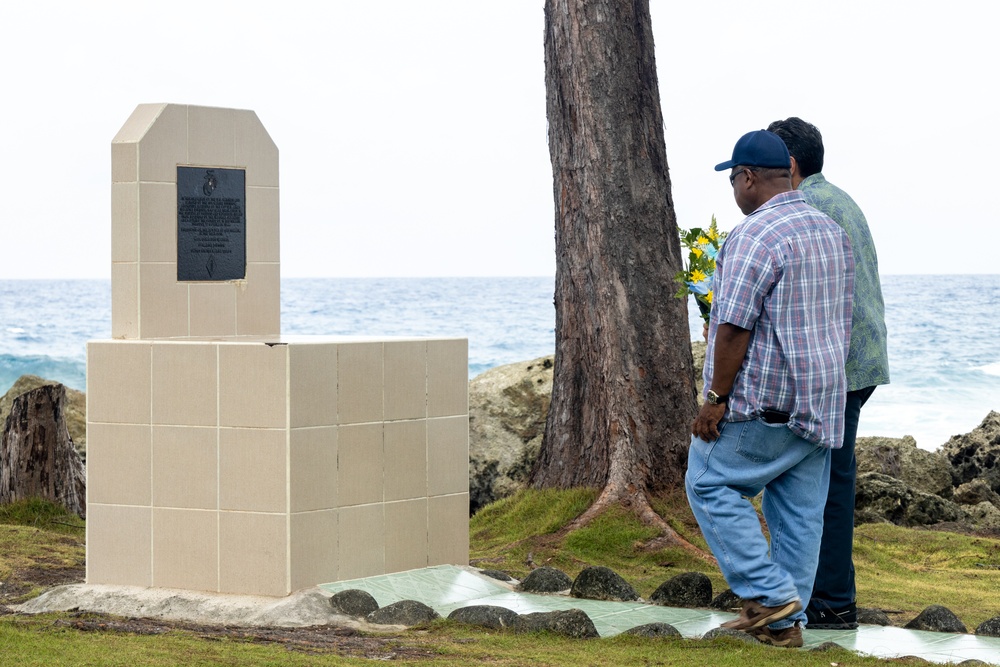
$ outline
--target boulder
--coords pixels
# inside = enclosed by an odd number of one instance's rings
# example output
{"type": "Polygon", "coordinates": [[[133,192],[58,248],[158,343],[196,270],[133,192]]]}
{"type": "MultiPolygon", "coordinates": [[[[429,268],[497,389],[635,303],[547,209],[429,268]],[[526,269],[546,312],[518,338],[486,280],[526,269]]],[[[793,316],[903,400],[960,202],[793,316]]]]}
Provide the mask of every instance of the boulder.
{"type": "Polygon", "coordinates": [[[613,601],[633,601],[640,598],[634,588],[619,575],[609,568],[601,566],[584,568],[572,584],[570,595],[576,598],[613,601]]]}
{"type": "Polygon", "coordinates": [[[709,604],[710,608],[728,611],[737,611],[741,610],[744,600],[727,588],[716,596],[709,604]]]}
{"type": "Polygon", "coordinates": [[[513,581],[512,577],[506,573],[502,571],[490,569],[484,569],[480,570],[480,574],[491,578],[497,580],[507,582],[513,581]]]}
{"type": "Polygon", "coordinates": [[[948,609],[940,605],[933,605],[923,610],[918,616],[904,626],[907,629],[924,630],[937,632],[966,633],[967,629],[957,617],[948,609]]]}
{"type": "Polygon", "coordinates": [[[349,616],[356,617],[366,617],[370,614],[379,609],[378,603],[372,595],[366,591],[358,589],[348,589],[334,594],[330,599],[330,604],[335,612],[349,616]]]}
{"type": "Polygon", "coordinates": [[[975,635],[995,637],[1000,637],[1000,616],[996,616],[985,621],[978,626],[975,631],[975,635]]]}
{"type": "Polygon", "coordinates": [[[650,597],[650,601],[657,605],[677,607],[708,607],[712,602],[712,582],[705,574],[697,572],[686,572],[677,575],[659,586],[650,597]]]}
{"type": "Polygon", "coordinates": [[[86,476],[83,462],[74,447],[65,422],[66,388],[60,384],[46,384],[22,394],[14,399],[0,437],[0,504],[32,497],[41,497],[57,503],[82,517],[86,516],[86,476]]]}
{"type": "Polygon", "coordinates": [[[909,488],[905,483],[894,477],[874,472],[868,472],[857,476],[855,507],[855,524],[885,522],[908,527],[923,525],[931,525],[943,522],[958,522],[966,519],[967,515],[959,506],[938,496],[909,488]]]}
{"type": "Polygon", "coordinates": [[[940,452],[948,458],[952,466],[956,487],[980,478],[995,492],[1000,493],[1000,413],[991,410],[981,424],[968,434],[952,436],[941,448],[940,452]]]}
{"type": "Polygon", "coordinates": [[[873,608],[863,608],[859,607],[857,610],[857,620],[858,624],[885,626],[892,625],[891,621],[888,616],[882,610],[873,608]]]}
{"type": "Polygon", "coordinates": [[[992,503],[985,501],[973,506],[965,506],[964,508],[977,531],[990,534],[1000,534],[1000,509],[992,503]]]}
{"type": "Polygon", "coordinates": [[[915,490],[948,498],[952,497],[953,485],[950,462],[946,456],[938,452],[931,452],[918,448],[915,439],[909,435],[902,438],[870,437],[858,438],[856,444],[857,471],[859,475],[865,473],[872,472],[896,478],[915,490]]]}
{"type": "Polygon", "coordinates": [[[674,627],[667,623],[659,622],[655,622],[634,627],[624,631],[623,634],[653,638],[666,637],[682,637],[681,633],[674,627]]]}
{"type": "Polygon", "coordinates": [[[470,508],[472,514],[483,506],[512,494],[524,486],[540,449],[552,391],[553,355],[529,361],[495,367],[473,378],[469,384],[470,508]]]}
{"type": "Polygon", "coordinates": [[[576,638],[597,638],[599,635],[592,621],[586,613],[579,609],[574,608],[567,610],[521,614],[517,629],[521,632],[534,632],[547,631],[576,638]]]}
{"type": "Polygon", "coordinates": [[[511,610],[503,607],[490,605],[475,605],[456,609],[449,614],[448,619],[465,624],[480,626],[498,630],[517,627],[520,622],[519,615],[511,610]]]}
{"type": "MultiPolygon", "coordinates": [[[[65,387],[66,400],[63,412],[68,432],[78,453],[85,461],[86,443],[86,393],[71,388],[65,387]]],[[[20,377],[0,399],[0,430],[2,430],[15,398],[31,390],[47,385],[58,385],[59,383],[28,374],[20,377]]]]}
{"type": "Polygon", "coordinates": [[[557,569],[549,566],[542,566],[529,573],[516,588],[520,591],[538,593],[553,593],[567,590],[571,588],[573,583],[569,576],[557,569]]]}
{"type": "Polygon", "coordinates": [[[953,500],[958,503],[965,505],[978,505],[983,502],[988,502],[1000,509],[1000,495],[991,489],[989,485],[984,481],[980,479],[976,479],[960,485],[955,490],[953,496],[953,500]]]}
{"type": "Polygon", "coordinates": [[[402,600],[376,610],[367,615],[366,620],[371,623],[382,625],[400,625],[408,627],[424,624],[441,617],[435,610],[423,603],[413,600],[402,600]]]}
{"type": "Polygon", "coordinates": [[[702,636],[702,640],[712,640],[720,638],[733,639],[744,643],[757,644],[761,643],[757,639],[748,633],[730,628],[718,627],[710,630],[702,636]]]}

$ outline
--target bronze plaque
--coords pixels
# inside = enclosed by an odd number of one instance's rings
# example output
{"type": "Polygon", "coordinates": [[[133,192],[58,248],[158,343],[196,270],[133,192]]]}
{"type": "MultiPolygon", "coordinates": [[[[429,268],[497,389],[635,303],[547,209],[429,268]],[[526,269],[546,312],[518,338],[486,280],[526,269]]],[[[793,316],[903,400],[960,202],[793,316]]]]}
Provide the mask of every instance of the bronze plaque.
{"type": "Polygon", "coordinates": [[[244,279],[246,275],[246,248],[245,169],[177,166],[177,281],[223,281],[244,279]]]}

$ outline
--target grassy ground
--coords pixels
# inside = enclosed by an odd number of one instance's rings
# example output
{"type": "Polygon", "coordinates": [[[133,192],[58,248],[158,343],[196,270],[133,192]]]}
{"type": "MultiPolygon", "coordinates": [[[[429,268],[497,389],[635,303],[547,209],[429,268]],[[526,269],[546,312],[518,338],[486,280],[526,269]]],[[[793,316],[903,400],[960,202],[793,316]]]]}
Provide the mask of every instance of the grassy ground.
{"type": "MultiPolygon", "coordinates": [[[[293,665],[371,664],[371,660],[391,660],[399,664],[580,665],[714,665],[732,667],[763,664],[800,666],[922,664],[917,660],[879,661],[837,649],[818,653],[717,640],[713,642],[619,637],[585,641],[549,635],[522,635],[469,628],[443,621],[395,635],[365,634],[343,629],[237,629],[133,619],[118,619],[81,612],[35,616],[0,615],[0,665],[293,665]]],[[[594,491],[527,491],[483,509],[471,521],[472,563],[482,568],[500,569],[522,579],[534,566],[553,565],[573,576],[589,565],[611,566],[647,598],[661,582],[683,571],[704,571],[718,592],[726,586],[717,570],[681,551],[659,548],[655,533],[624,511],[609,513],[586,528],[559,539],[557,532],[595,499],[594,491]]],[[[856,553],[860,605],[888,610],[895,624],[900,626],[930,604],[942,604],[955,612],[971,631],[984,620],[1000,613],[1000,540],[941,532],[909,530],[885,525],[864,525],[857,530],[856,553]]],[[[83,580],[83,523],[42,502],[0,507],[0,609],[35,595],[46,586],[83,580]]],[[[653,505],[689,540],[704,547],[683,497],[657,499],[653,505]]]]}

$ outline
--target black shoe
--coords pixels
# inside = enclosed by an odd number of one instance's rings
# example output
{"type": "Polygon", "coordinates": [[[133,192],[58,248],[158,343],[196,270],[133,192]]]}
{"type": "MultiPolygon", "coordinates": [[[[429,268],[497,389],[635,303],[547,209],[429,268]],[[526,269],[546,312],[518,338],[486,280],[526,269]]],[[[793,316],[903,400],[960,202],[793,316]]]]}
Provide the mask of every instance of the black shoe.
{"type": "Polygon", "coordinates": [[[838,608],[833,608],[821,600],[812,600],[806,610],[808,629],[833,630],[848,630],[858,628],[856,605],[854,603],[838,608]]]}

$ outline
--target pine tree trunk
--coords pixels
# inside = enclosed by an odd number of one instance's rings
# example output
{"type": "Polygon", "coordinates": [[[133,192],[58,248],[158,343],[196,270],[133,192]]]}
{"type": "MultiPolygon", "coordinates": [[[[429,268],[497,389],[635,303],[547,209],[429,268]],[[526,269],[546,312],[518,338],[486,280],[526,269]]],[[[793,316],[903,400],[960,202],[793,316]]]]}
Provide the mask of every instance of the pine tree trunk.
{"type": "Polygon", "coordinates": [[[65,420],[66,390],[62,384],[49,384],[24,393],[14,400],[0,440],[0,504],[32,497],[42,497],[63,505],[67,510],[83,517],[86,513],[85,469],[70,437],[65,420]]]}
{"type": "Polygon", "coordinates": [[[640,513],[650,513],[645,493],[682,485],[691,426],[697,409],[686,301],[674,297],[678,286],[672,278],[681,268],[680,248],[670,186],[656,72],[648,0],[546,0],[545,39],[547,110],[556,213],[556,343],[553,391],[542,448],[531,477],[533,487],[603,487],[603,501],[638,502],[640,513]]]}

